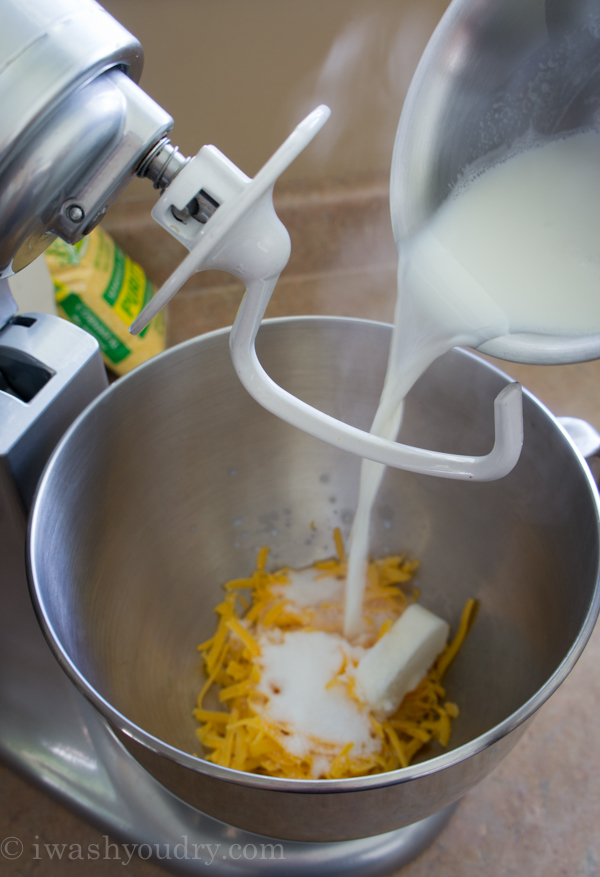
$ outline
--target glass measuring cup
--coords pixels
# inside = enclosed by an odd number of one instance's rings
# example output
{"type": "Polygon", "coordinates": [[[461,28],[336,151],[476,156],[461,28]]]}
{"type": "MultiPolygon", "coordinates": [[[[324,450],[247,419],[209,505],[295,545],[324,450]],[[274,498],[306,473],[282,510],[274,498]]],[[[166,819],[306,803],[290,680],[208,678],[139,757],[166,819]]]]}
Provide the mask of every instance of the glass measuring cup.
{"type": "MultiPolygon", "coordinates": [[[[425,50],[410,87],[397,132],[391,176],[391,209],[394,234],[399,252],[429,223],[470,168],[485,171],[519,149],[520,144],[552,140],[585,130],[598,130],[600,122],[600,4],[594,0],[454,0],[425,50]]],[[[600,357],[600,335],[596,332],[553,334],[515,330],[481,344],[478,350],[507,360],[540,364],[577,362],[600,357]]],[[[600,145],[597,170],[600,177],[600,145]]]]}

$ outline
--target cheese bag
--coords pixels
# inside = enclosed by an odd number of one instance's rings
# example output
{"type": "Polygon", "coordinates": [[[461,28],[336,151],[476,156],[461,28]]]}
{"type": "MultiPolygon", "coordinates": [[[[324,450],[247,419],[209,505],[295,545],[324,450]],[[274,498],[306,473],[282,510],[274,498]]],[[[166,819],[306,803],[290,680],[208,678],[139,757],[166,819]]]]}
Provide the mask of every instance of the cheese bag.
{"type": "Polygon", "coordinates": [[[161,312],[138,336],[129,335],[128,327],[154,294],[154,288],[139,265],[131,260],[104,230],[96,228],[79,243],[72,246],[57,238],[45,252],[46,261],[54,283],[56,300],[60,315],[92,334],[99,342],[105,365],[120,376],[165,349],[165,323],[161,312]]]}

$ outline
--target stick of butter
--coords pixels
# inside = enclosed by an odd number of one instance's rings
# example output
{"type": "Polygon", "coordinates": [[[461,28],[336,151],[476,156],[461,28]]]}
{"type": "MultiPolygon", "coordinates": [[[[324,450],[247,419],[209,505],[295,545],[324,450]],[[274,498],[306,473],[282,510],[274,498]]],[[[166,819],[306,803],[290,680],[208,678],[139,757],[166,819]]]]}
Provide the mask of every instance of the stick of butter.
{"type": "Polygon", "coordinates": [[[358,696],[376,713],[387,716],[395,712],[405,695],[416,687],[425,676],[439,654],[444,650],[449,634],[449,625],[433,613],[417,604],[412,604],[374,646],[366,652],[359,662],[356,673],[356,688],[358,696]]]}

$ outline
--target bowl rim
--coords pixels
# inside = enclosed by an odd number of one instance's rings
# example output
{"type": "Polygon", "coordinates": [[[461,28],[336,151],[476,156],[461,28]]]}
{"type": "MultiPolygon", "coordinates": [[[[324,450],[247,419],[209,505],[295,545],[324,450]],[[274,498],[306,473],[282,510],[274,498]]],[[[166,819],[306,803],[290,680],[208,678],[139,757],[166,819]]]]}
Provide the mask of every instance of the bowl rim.
{"type": "MultiPolygon", "coordinates": [[[[369,776],[339,779],[292,779],[259,775],[220,766],[172,746],[144,730],[112,706],[87,680],[64,649],[50,619],[43,596],[38,587],[38,566],[40,562],[35,550],[39,528],[43,495],[59,456],[84,419],[122,385],[131,380],[142,370],[160,368],[160,362],[185,348],[230,334],[231,327],[225,327],[189,339],[166,350],[137,367],[104,390],[76,419],[65,433],[54,450],[37,485],[28,526],[26,560],[29,588],[34,608],[43,633],[55,657],[65,673],[77,688],[107,720],[125,735],[155,753],[164,756],[182,767],[231,783],[270,791],[326,794],[383,788],[413,781],[455,766],[482,752],[512,732],[533,715],[564,681],[581,655],[591,635],[600,611],[600,555],[597,559],[596,580],[594,592],[583,623],[573,643],[555,670],[538,691],[517,710],[497,725],[459,747],[408,767],[369,776]]],[[[545,414],[577,459],[594,502],[596,526],[600,545],[600,496],[590,469],[571,438],[547,407],[524,387],[523,394],[545,414]]],[[[390,323],[351,317],[309,315],[273,318],[262,321],[265,328],[285,324],[307,322],[368,324],[393,329],[390,323]]],[[[514,380],[496,366],[470,350],[453,348],[463,356],[478,362],[507,382],[514,380]]]]}

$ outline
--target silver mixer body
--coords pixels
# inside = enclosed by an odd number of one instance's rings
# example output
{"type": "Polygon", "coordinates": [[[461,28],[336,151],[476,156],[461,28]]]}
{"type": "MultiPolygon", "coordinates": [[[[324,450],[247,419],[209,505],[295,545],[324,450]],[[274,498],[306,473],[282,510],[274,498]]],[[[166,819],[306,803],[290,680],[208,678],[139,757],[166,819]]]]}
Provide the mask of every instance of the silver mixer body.
{"type": "Polygon", "coordinates": [[[66,427],[90,400],[107,385],[97,345],[87,334],[44,315],[14,317],[17,310],[6,279],[32,261],[57,237],[75,244],[99,222],[106,210],[136,173],[149,176],[163,188],[186,162],[165,138],[173,119],[137,86],[143,63],[141,44],[93,0],[0,0],[0,476],[13,481],[15,499],[27,509],[44,462],[66,427]]]}
{"type": "MultiPolygon", "coordinates": [[[[75,244],[99,222],[110,205],[136,174],[149,176],[163,188],[185,162],[164,136],[174,124],[172,118],[136,85],[142,70],[143,57],[140,43],[93,0],[62,0],[53,3],[42,0],[2,0],[0,39],[2,113],[0,117],[0,278],[5,278],[28,264],[58,236],[75,244]]],[[[14,309],[5,286],[0,291],[0,318],[4,324],[14,309]]]]}

